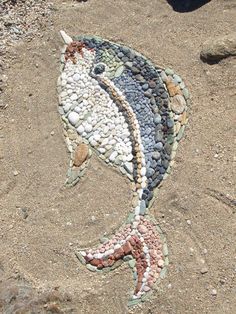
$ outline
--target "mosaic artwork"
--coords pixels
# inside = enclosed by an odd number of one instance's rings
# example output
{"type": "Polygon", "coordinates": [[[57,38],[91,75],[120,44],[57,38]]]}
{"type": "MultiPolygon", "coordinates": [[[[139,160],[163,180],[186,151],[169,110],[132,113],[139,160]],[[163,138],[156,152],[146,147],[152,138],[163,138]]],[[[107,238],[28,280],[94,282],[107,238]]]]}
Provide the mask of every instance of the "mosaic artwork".
{"type": "Polygon", "coordinates": [[[97,37],[83,36],[78,36],[71,39],[65,32],[60,31],[66,45],[62,51],[61,64],[61,74],[58,80],[59,104],[59,110],[64,126],[65,139],[71,156],[66,185],[71,186],[76,184],[84,174],[89,162],[92,152],[102,159],[107,166],[114,167],[130,180],[133,188],[132,204],[127,220],[119,230],[109,239],[104,237],[98,247],[77,251],[77,258],[91,271],[110,271],[119,266],[123,261],[128,263],[133,272],[135,287],[128,305],[133,305],[145,300],[159,280],[165,276],[168,263],[168,251],[164,236],[155,219],[150,216],[149,211],[153,201],[154,193],[169,173],[175,156],[177,147],[187,122],[187,110],[189,99],[189,94],[182,79],[170,69],[163,69],[152,64],[147,58],[127,47],[97,37]]]}

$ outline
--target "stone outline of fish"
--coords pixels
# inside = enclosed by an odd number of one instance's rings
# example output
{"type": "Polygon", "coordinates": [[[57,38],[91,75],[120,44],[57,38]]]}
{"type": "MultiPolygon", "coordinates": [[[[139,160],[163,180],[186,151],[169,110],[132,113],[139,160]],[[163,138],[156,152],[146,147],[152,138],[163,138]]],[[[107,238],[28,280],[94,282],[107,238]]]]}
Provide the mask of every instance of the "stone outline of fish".
{"type": "MultiPolygon", "coordinates": [[[[90,249],[89,253],[84,250],[77,253],[77,256],[82,263],[86,265],[89,270],[94,271],[108,267],[113,270],[120,259],[124,259],[127,255],[132,255],[136,261],[136,265],[141,265],[137,280],[135,291],[128,305],[136,305],[140,300],[144,300],[150,289],[144,289],[148,277],[147,273],[151,273],[150,254],[149,259],[145,258],[148,254],[149,248],[144,239],[145,233],[147,229],[156,232],[156,236],[157,242],[162,241],[163,258],[159,266],[163,269],[155,282],[156,282],[166,274],[166,267],[169,262],[167,257],[168,253],[167,246],[165,242],[165,238],[160,228],[153,218],[145,216],[147,212],[141,213],[140,207],[141,203],[142,191],[146,187],[145,174],[145,157],[142,150],[142,141],[139,129],[139,124],[133,111],[124,97],[110,80],[102,76],[97,76],[96,79],[103,85],[110,96],[126,114],[131,126],[131,132],[134,142],[137,164],[141,165],[138,169],[139,186],[137,189],[139,196],[139,200],[135,207],[133,215],[129,215],[128,221],[119,229],[118,233],[124,234],[125,241],[114,249],[110,249],[109,244],[114,246],[111,239],[106,245],[108,247],[105,261],[110,261],[110,263],[102,263],[104,256],[99,253],[92,254],[90,249]],[[145,251],[144,258],[140,256],[140,251],[145,251]],[[145,265],[144,270],[143,269],[143,265],[145,265]]],[[[173,83],[162,80],[167,88],[170,98],[175,96],[173,83]]],[[[72,38],[68,36],[65,32],[61,31],[61,35],[67,47],[73,42],[72,38]]],[[[188,91],[186,89],[184,97],[187,105],[188,105],[189,101],[188,91]]],[[[177,146],[177,140],[174,144],[175,148],[173,151],[175,153],[177,146]]],[[[177,135],[182,135],[184,127],[181,130],[177,135]]],[[[170,69],[168,69],[170,74],[175,75],[170,69]]],[[[185,122],[183,126],[187,123],[186,114],[185,117],[185,122]]],[[[150,202],[149,208],[153,205],[150,202]]],[[[84,163],[88,163],[87,159],[84,163]]]]}

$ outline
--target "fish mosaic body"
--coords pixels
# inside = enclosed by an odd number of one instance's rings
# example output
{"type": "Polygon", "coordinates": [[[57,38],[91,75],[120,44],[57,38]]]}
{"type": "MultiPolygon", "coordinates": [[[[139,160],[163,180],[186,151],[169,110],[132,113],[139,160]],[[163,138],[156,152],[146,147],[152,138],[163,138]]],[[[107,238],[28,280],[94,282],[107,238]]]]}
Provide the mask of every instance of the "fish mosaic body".
{"type": "Polygon", "coordinates": [[[92,271],[113,270],[123,260],[128,262],[133,271],[135,286],[129,305],[134,305],[144,300],[151,291],[155,283],[164,277],[168,263],[168,252],[164,237],[155,219],[150,216],[149,212],[153,199],[155,190],[167,176],[171,168],[179,141],[182,137],[187,118],[186,112],[189,100],[188,92],[182,79],[170,69],[165,70],[155,66],[147,59],[140,54],[129,48],[97,37],[83,36],[77,36],[72,40],[65,32],[60,31],[66,45],[62,51],[61,64],[61,74],[58,80],[59,104],[59,111],[63,120],[66,143],[71,154],[70,164],[66,184],[72,186],[78,182],[88,165],[92,150],[108,165],[115,167],[131,180],[133,189],[133,206],[126,222],[112,237],[94,248],[78,251],[77,256],[86,267],[92,271]]]}

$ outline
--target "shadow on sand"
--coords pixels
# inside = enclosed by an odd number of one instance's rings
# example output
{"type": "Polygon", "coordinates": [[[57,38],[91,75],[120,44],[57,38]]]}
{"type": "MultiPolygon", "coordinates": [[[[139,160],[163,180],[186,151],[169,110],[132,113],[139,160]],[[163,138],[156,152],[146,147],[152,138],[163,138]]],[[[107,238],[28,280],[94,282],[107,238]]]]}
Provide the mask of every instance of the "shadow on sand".
{"type": "Polygon", "coordinates": [[[190,12],[195,10],[199,8],[207,3],[211,1],[212,0],[167,0],[167,1],[172,7],[174,11],[181,12],[190,12]]]}

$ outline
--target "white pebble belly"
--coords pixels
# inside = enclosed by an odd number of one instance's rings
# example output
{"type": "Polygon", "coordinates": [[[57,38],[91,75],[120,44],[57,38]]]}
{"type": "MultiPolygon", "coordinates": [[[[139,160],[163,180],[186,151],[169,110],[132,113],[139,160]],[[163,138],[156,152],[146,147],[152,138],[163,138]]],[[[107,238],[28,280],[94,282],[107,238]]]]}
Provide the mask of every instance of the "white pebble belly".
{"type": "MultiPolygon", "coordinates": [[[[102,89],[97,80],[91,77],[89,73],[88,61],[84,61],[86,56],[83,56],[83,60],[80,61],[76,67],[69,60],[65,66],[64,71],[61,75],[61,94],[60,92],[61,103],[64,113],[62,114],[83,138],[87,139],[90,144],[104,160],[104,156],[112,163],[122,164],[133,159],[132,150],[132,146],[129,129],[124,117],[106,91],[102,89]]],[[[86,58],[92,58],[90,53],[86,58]]],[[[93,60],[89,63],[92,64],[93,60]]]]}

